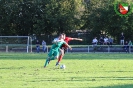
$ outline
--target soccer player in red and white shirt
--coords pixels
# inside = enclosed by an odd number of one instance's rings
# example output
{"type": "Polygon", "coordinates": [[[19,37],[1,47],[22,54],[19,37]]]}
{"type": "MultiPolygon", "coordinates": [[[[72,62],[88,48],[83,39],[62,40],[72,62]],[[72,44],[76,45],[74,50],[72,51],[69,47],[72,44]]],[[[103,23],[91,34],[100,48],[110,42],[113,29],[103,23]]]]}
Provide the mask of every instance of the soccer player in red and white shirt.
{"type": "MultiPolygon", "coordinates": [[[[63,57],[67,49],[67,47],[64,43],[61,47],[61,50],[60,48],[61,53],[56,64],[56,66],[59,65],[59,64],[63,57]]],[[[68,43],[73,40],[83,41],[83,39],[77,38],[66,37],[66,34],[62,33],[64,37],[64,41],[67,43],[68,43]]]]}

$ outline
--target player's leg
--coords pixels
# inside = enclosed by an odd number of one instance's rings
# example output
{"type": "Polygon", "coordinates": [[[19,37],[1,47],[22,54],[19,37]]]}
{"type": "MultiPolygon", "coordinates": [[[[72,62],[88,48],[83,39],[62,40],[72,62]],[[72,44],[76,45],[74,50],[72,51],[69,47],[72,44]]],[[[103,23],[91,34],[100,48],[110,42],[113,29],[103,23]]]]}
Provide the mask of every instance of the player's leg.
{"type": "Polygon", "coordinates": [[[52,55],[54,56],[50,58],[50,60],[54,60],[59,58],[59,50],[55,50],[52,55]]]}
{"type": "Polygon", "coordinates": [[[53,54],[53,50],[51,49],[48,55],[48,57],[45,62],[44,67],[46,67],[48,65],[53,54]]]}
{"type": "Polygon", "coordinates": [[[64,55],[65,50],[63,49],[65,48],[61,49],[60,50],[60,54],[58,58],[58,61],[56,62],[56,66],[59,65],[59,64],[62,59],[64,55]]]}
{"type": "Polygon", "coordinates": [[[45,67],[49,64],[51,60],[54,60],[59,57],[55,56],[51,57],[53,56],[47,58],[45,63],[44,66],[45,67]]]}
{"type": "Polygon", "coordinates": [[[50,57],[47,58],[45,63],[44,66],[45,67],[48,65],[51,60],[53,60],[57,59],[59,55],[59,51],[55,50],[54,50],[50,51],[50,52],[48,56],[50,57]],[[52,56],[53,56],[53,57],[52,58],[52,56]]]}
{"type": "Polygon", "coordinates": [[[54,60],[58,58],[57,57],[59,53],[59,51],[57,50],[53,50],[53,54],[52,52],[53,57],[50,58],[50,60],[54,60]]]}
{"type": "Polygon", "coordinates": [[[61,51],[61,53],[59,57],[58,61],[59,63],[62,59],[64,55],[65,51],[63,48],[61,51]]]}
{"type": "Polygon", "coordinates": [[[49,59],[51,60],[55,60],[57,58],[54,56],[49,59]]]}
{"type": "Polygon", "coordinates": [[[50,57],[48,57],[45,62],[44,67],[45,67],[49,64],[50,60],[50,57]]]}

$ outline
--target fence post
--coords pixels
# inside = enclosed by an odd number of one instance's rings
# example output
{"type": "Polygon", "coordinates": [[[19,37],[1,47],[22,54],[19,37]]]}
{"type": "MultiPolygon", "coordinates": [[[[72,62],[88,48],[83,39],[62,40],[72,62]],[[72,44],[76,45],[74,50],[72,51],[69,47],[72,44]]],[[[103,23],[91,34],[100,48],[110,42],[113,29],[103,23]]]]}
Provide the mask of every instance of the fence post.
{"type": "Polygon", "coordinates": [[[6,47],[6,52],[8,52],[8,44],[6,47]]]}
{"type": "Polygon", "coordinates": [[[30,39],[31,45],[31,54],[32,52],[32,37],[30,37],[31,41],[30,39]]]}
{"type": "Polygon", "coordinates": [[[28,50],[29,46],[27,44],[27,54],[29,51],[28,50]]]}
{"type": "Polygon", "coordinates": [[[89,52],[89,44],[88,46],[88,54],[89,52]]]}
{"type": "Polygon", "coordinates": [[[32,43],[31,45],[31,54],[32,52],[32,43]]]}
{"type": "Polygon", "coordinates": [[[28,35],[27,46],[27,54],[29,51],[29,43],[30,37],[28,35]]]}

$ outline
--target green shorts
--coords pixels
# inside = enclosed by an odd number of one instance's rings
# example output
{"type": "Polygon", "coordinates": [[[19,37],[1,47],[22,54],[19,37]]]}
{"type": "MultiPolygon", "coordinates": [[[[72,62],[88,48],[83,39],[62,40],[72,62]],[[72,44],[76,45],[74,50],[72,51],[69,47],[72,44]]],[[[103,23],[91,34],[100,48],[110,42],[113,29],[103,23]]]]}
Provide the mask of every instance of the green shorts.
{"type": "Polygon", "coordinates": [[[53,57],[59,56],[60,51],[59,50],[51,49],[48,55],[50,57],[55,56],[53,57]]]}

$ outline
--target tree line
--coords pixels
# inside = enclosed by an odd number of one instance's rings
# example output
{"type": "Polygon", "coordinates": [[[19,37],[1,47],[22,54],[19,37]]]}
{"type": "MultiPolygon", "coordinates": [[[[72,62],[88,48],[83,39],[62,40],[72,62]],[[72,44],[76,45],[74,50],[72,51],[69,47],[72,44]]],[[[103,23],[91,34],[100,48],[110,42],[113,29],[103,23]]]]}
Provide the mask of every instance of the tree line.
{"type": "MultiPolygon", "coordinates": [[[[106,35],[111,36],[118,42],[121,32],[123,32],[127,40],[129,39],[133,40],[133,13],[128,16],[122,17],[116,14],[115,10],[114,9],[114,1],[117,1],[115,0],[0,0],[0,32],[1,36],[8,35],[19,35],[24,36],[36,34],[38,37],[42,34],[47,35],[53,35],[51,34],[56,33],[58,34],[62,32],[69,33],[76,30],[85,30],[90,34],[89,38],[98,37],[102,35],[106,35]]],[[[127,0],[129,2],[133,0],[127,0]]]]}

